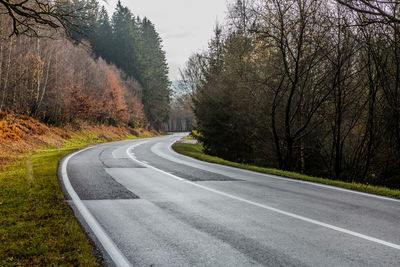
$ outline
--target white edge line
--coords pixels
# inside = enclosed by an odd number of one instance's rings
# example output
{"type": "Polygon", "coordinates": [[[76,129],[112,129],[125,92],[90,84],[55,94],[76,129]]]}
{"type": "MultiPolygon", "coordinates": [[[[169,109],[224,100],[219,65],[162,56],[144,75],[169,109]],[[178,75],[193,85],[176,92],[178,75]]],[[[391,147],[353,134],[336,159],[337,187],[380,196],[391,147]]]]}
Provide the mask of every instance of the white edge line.
{"type": "Polygon", "coordinates": [[[253,174],[278,180],[281,180],[296,183],[306,184],[324,188],[355,194],[378,199],[396,202],[400,202],[400,200],[383,196],[376,195],[368,193],[356,191],[348,189],[327,185],[317,183],[308,181],[304,181],[295,179],[287,178],[269,174],[238,168],[233,167],[199,160],[192,157],[177,153],[177,152],[172,149],[173,144],[177,142],[175,141],[168,146],[168,150],[174,154],[187,158],[202,164],[221,167],[230,170],[237,170],[253,174]]]}
{"type": "Polygon", "coordinates": [[[136,146],[133,146],[127,149],[127,154],[131,159],[159,172],[181,181],[185,181],[187,183],[192,185],[214,193],[252,205],[268,210],[300,220],[313,224],[317,225],[340,232],[383,245],[396,249],[400,250],[400,245],[399,245],[382,240],[372,237],[356,232],[332,225],[312,219],[292,213],[288,212],[265,205],[258,203],[239,197],[214,189],[195,183],[159,169],[152,166],[139,161],[131,156],[129,151],[136,146]]]}
{"type": "Polygon", "coordinates": [[[73,188],[70,182],[67,172],[67,165],[70,159],[76,155],[94,147],[90,147],[79,151],[69,155],[65,159],[62,164],[62,170],[61,174],[64,185],[74,204],[77,208],[85,221],[93,232],[111,258],[114,263],[119,267],[132,266],[132,265],[122,253],[115,244],[102,227],[90,212],[81,200],[73,188]]]}

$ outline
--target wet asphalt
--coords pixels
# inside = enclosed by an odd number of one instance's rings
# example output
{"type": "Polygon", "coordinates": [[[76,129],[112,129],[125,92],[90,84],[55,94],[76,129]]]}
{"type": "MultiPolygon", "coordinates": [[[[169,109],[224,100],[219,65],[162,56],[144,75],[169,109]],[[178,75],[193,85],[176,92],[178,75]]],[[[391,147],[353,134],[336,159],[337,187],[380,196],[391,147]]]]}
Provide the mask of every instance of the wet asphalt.
{"type": "MultiPolygon", "coordinates": [[[[79,153],[70,159],[67,166],[68,177],[76,193],[116,245],[133,266],[400,266],[400,249],[395,247],[400,244],[400,201],[370,196],[324,186],[290,180],[202,162],[177,154],[170,149],[170,145],[180,138],[182,133],[150,139],[118,142],[97,146],[79,153]]],[[[77,217],[98,249],[103,265],[114,266],[112,261],[76,209],[77,217]]],[[[74,210],[74,202],[68,201],[74,210]]]]}

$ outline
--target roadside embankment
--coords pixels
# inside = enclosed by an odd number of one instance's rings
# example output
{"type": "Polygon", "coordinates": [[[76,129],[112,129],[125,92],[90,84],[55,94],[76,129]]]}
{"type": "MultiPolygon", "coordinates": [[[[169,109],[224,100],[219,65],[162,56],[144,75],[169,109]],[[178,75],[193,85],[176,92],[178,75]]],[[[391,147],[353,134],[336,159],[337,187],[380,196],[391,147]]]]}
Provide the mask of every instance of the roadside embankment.
{"type": "Polygon", "coordinates": [[[150,132],[143,129],[134,129],[127,127],[121,127],[101,125],[94,125],[83,122],[76,122],[61,128],[48,126],[30,117],[26,116],[2,113],[0,116],[0,168],[10,162],[17,159],[25,157],[29,153],[44,151],[56,148],[66,148],[86,145],[96,143],[106,142],[124,139],[155,136],[157,132],[150,132]]]}
{"type": "Polygon", "coordinates": [[[341,181],[309,176],[303,174],[292,172],[275,169],[256,166],[244,164],[228,161],[218,157],[208,155],[203,152],[203,148],[201,144],[188,144],[184,142],[177,142],[172,147],[176,152],[199,160],[228,166],[268,174],[294,179],[318,183],[329,185],[362,192],[400,199],[400,190],[392,189],[384,187],[357,183],[352,183],[341,181]]]}
{"type": "Polygon", "coordinates": [[[156,132],[150,132],[140,129],[131,129],[126,127],[102,126],[83,124],[72,125],[62,128],[49,127],[29,117],[14,115],[5,115],[0,118],[0,262],[0,266],[97,266],[98,263],[93,249],[67,204],[59,187],[56,175],[59,160],[66,155],[90,144],[155,136],[156,132]]]}

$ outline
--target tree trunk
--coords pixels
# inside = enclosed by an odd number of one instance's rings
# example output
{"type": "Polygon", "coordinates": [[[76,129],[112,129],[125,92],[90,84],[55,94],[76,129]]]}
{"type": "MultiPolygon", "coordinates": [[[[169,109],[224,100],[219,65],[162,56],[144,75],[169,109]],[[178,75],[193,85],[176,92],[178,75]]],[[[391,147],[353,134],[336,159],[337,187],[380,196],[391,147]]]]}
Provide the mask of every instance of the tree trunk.
{"type": "Polygon", "coordinates": [[[9,72],[11,64],[11,57],[13,45],[12,41],[13,39],[13,37],[10,37],[9,48],[8,62],[7,62],[5,79],[3,88],[3,92],[0,107],[0,114],[3,110],[3,108],[6,95],[7,85],[8,87],[9,72]]]}
{"type": "Polygon", "coordinates": [[[301,173],[305,174],[305,143],[303,138],[301,138],[300,143],[300,152],[301,168],[301,173]]]}
{"type": "Polygon", "coordinates": [[[275,103],[274,103],[272,108],[271,117],[271,123],[273,135],[274,142],[276,150],[276,154],[278,162],[278,168],[281,169],[283,168],[283,160],[281,150],[279,135],[278,135],[276,127],[276,110],[275,103]]]}
{"type": "Polygon", "coordinates": [[[284,169],[287,170],[292,171],[293,169],[293,150],[294,142],[292,138],[287,138],[285,139],[287,146],[286,156],[284,164],[284,169]]]}

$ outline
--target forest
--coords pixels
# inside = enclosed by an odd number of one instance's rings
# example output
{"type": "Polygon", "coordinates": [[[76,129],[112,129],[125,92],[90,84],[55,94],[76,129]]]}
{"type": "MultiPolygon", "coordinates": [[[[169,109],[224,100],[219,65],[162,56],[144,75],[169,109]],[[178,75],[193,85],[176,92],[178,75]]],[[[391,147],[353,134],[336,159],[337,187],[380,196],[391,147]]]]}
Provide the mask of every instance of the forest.
{"type": "Polygon", "coordinates": [[[92,124],[122,125],[160,130],[189,131],[194,124],[206,153],[232,161],[269,167],[340,180],[400,188],[400,26],[398,1],[332,0],[238,0],[229,6],[228,21],[222,25],[216,24],[214,35],[207,50],[192,55],[183,71],[181,80],[172,86],[168,78],[168,67],[161,39],[152,22],[147,17],[139,18],[119,1],[111,17],[102,5],[104,1],[88,0],[32,1],[12,2],[0,0],[0,114],[17,114],[30,116],[49,125],[60,126],[84,121],[92,124]],[[178,92],[173,98],[171,87],[176,87],[178,92]]]}
{"type": "Polygon", "coordinates": [[[182,88],[191,99],[198,132],[206,153],[233,161],[299,172],[310,175],[346,181],[400,188],[400,46],[399,1],[387,1],[275,0],[238,0],[229,7],[229,21],[225,24],[216,26],[214,35],[207,50],[193,55],[182,72],[182,88]]]}
{"type": "Polygon", "coordinates": [[[113,15],[109,17],[101,2],[94,0],[75,0],[71,1],[0,1],[0,89],[0,114],[11,113],[30,116],[49,125],[61,126],[82,121],[95,124],[120,125],[128,125],[132,127],[144,127],[160,130],[161,124],[168,120],[171,91],[165,54],[162,47],[162,41],[150,19],[137,17],[119,1],[113,15]]]}

